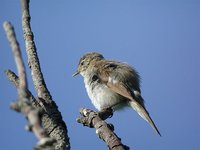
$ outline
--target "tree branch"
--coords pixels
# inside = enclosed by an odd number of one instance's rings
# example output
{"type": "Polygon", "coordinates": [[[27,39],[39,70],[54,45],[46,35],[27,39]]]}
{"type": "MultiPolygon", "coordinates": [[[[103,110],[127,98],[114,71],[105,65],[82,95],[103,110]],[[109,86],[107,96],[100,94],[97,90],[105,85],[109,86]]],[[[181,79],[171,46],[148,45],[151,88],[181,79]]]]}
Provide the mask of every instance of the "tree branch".
{"type": "Polygon", "coordinates": [[[41,125],[39,109],[33,108],[28,98],[27,89],[27,82],[25,69],[21,55],[21,53],[18,42],[17,43],[16,36],[14,30],[14,29],[10,23],[5,21],[3,25],[7,36],[7,38],[10,43],[11,47],[15,60],[19,76],[18,88],[18,100],[10,105],[13,110],[23,113],[28,119],[29,121],[29,128],[35,135],[38,139],[39,141],[36,147],[38,148],[42,145],[43,146],[47,143],[53,145],[55,141],[51,138],[48,137],[41,125]]]}
{"type": "MultiPolygon", "coordinates": [[[[6,70],[5,73],[7,77],[16,88],[19,88],[19,78],[15,73],[10,70],[6,70]]],[[[39,101],[37,101],[30,91],[27,89],[27,92],[26,90],[28,98],[31,103],[33,107],[38,108],[43,108],[45,111],[45,109],[42,104],[39,104],[39,101]]]]}
{"type": "Polygon", "coordinates": [[[101,112],[100,115],[94,111],[89,109],[83,108],[80,111],[80,115],[81,113],[82,117],[77,119],[77,122],[89,127],[94,128],[96,129],[96,133],[99,137],[101,139],[104,141],[105,141],[109,148],[109,150],[127,150],[130,148],[121,143],[121,139],[112,131],[114,131],[114,127],[113,125],[109,125],[104,121],[102,121],[106,119],[112,114],[110,111],[106,110],[105,112],[101,112]]]}
{"type": "Polygon", "coordinates": [[[30,20],[29,4],[29,0],[21,0],[22,20],[22,25],[24,36],[24,37],[28,59],[28,63],[31,70],[31,73],[34,85],[38,95],[38,100],[40,104],[41,106],[41,104],[45,107],[46,113],[42,115],[42,123],[48,135],[49,135],[57,140],[57,143],[55,147],[57,149],[70,149],[70,145],[67,128],[65,123],[62,119],[62,116],[58,109],[57,105],[56,104],[53,100],[51,95],[46,86],[40,66],[39,59],[37,53],[36,47],[35,45],[33,32],[31,31],[30,20]]]}
{"type": "Polygon", "coordinates": [[[31,70],[32,77],[34,85],[38,95],[38,97],[42,98],[46,101],[48,102],[49,101],[51,102],[52,97],[51,97],[50,93],[47,88],[44,80],[43,75],[41,71],[39,60],[37,53],[37,50],[35,45],[33,32],[31,31],[30,20],[31,19],[29,9],[29,0],[21,0],[22,19],[22,26],[26,48],[28,59],[28,63],[31,70]]]}
{"type": "Polygon", "coordinates": [[[19,76],[20,76],[19,85],[19,89],[25,90],[26,88],[27,90],[27,82],[25,68],[22,60],[21,53],[19,46],[19,44],[16,39],[16,35],[15,34],[14,29],[10,23],[8,22],[4,22],[4,24],[3,24],[5,32],[6,32],[7,38],[10,44],[15,60],[19,76]]]}

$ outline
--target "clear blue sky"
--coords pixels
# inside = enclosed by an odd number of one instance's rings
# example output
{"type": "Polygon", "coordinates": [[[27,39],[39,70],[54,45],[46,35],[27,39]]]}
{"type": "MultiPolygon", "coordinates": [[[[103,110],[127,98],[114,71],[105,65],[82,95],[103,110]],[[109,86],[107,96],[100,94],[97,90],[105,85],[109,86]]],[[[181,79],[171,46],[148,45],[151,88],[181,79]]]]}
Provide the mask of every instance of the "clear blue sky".
{"type": "MultiPolygon", "coordinates": [[[[200,0],[194,0],[103,0],[99,1],[89,0],[75,0],[71,1],[67,0],[55,1],[44,0],[42,1],[31,1],[30,6],[32,29],[35,35],[35,40],[42,69],[47,85],[63,116],[64,120],[67,124],[72,148],[74,150],[82,149],[99,150],[106,149],[105,144],[97,138],[94,129],[88,128],[76,123],[76,119],[79,115],[79,108],[84,107],[94,109],[86,93],[81,76],[74,78],[70,77],[76,69],[79,58],[85,53],[91,51],[96,51],[102,53],[106,58],[120,60],[128,63],[132,65],[139,71],[142,78],[142,94],[146,102],[146,106],[159,129],[163,137],[156,135],[149,125],[138,116],[133,110],[129,109],[120,112],[116,112],[112,118],[107,121],[114,124],[116,133],[122,138],[122,142],[133,149],[142,150],[167,150],[171,149],[176,150],[200,150],[200,75],[200,0]]],[[[9,0],[1,0],[0,9],[0,48],[1,52],[0,57],[0,116],[1,120],[0,127],[0,149],[7,150],[13,149],[18,150],[32,149],[33,146],[37,141],[34,135],[24,130],[26,122],[25,118],[21,115],[9,109],[10,102],[16,99],[17,95],[16,89],[13,86],[6,78],[3,70],[10,69],[16,72],[16,68],[11,51],[10,47],[6,39],[2,26],[3,21],[8,20],[13,23],[23,54],[23,58],[27,64],[27,58],[25,54],[23,36],[21,26],[21,14],[19,1],[9,0]]],[[[29,89],[35,94],[34,88],[31,80],[29,68],[26,63],[29,85],[29,89]]]]}

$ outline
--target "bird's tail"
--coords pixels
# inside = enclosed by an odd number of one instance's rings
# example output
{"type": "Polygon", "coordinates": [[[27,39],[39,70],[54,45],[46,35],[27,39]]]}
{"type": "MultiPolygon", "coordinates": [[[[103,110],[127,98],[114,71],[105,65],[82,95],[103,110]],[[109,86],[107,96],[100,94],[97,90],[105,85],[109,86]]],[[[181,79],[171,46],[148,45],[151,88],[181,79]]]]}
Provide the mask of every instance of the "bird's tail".
{"type": "Polygon", "coordinates": [[[150,116],[148,112],[145,108],[146,107],[144,107],[141,105],[136,101],[129,101],[130,106],[145,120],[149,123],[154,130],[161,136],[161,135],[158,129],[153,121],[150,116]]]}

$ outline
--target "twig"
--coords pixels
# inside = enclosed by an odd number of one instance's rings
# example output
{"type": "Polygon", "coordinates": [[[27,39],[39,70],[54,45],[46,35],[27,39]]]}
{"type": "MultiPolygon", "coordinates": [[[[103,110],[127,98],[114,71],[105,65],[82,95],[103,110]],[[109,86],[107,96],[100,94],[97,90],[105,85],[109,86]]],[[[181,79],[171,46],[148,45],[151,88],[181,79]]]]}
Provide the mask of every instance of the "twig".
{"type": "Polygon", "coordinates": [[[29,4],[29,0],[21,0],[22,18],[22,26],[26,48],[28,58],[28,62],[30,69],[31,67],[31,72],[34,85],[38,95],[38,97],[42,98],[46,101],[50,101],[49,104],[51,101],[52,97],[51,97],[50,93],[47,88],[44,80],[42,72],[40,67],[39,60],[37,53],[37,50],[35,45],[33,32],[31,31],[30,20],[29,4]]]}
{"type": "Polygon", "coordinates": [[[18,89],[18,101],[15,102],[11,104],[11,107],[12,109],[22,113],[28,118],[30,124],[29,126],[29,130],[31,130],[35,135],[38,138],[39,142],[37,146],[38,148],[42,143],[42,146],[47,143],[53,145],[55,141],[51,138],[48,137],[41,125],[40,117],[40,113],[38,109],[32,107],[32,106],[28,98],[27,89],[27,82],[25,69],[22,58],[21,53],[18,42],[17,42],[15,34],[14,29],[11,24],[12,23],[6,22],[4,22],[4,26],[3,24],[7,37],[7,38],[10,43],[15,60],[19,76],[19,85],[17,89],[18,89]]]}
{"type": "Polygon", "coordinates": [[[19,46],[19,44],[16,39],[16,35],[15,34],[14,29],[10,23],[8,22],[4,22],[3,26],[4,26],[5,31],[7,35],[7,38],[11,46],[12,51],[14,56],[17,68],[19,76],[20,76],[19,85],[19,89],[25,90],[26,88],[27,90],[27,86],[26,75],[25,68],[22,60],[21,53],[19,46]]]}
{"type": "MultiPolygon", "coordinates": [[[[127,150],[130,148],[125,145],[122,144],[120,139],[114,132],[113,133],[114,129],[113,125],[109,125],[104,121],[100,118],[99,114],[93,111],[93,110],[82,108],[80,111],[80,115],[81,113],[82,117],[77,119],[77,122],[89,127],[97,129],[96,130],[96,132],[100,139],[101,139],[106,142],[109,148],[109,150],[127,150]]],[[[105,112],[105,114],[101,113],[101,117],[104,119],[108,118],[108,117],[113,114],[106,114],[109,112],[105,112]]]]}
{"type": "MultiPolygon", "coordinates": [[[[5,73],[7,77],[13,84],[18,90],[19,87],[19,78],[15,73],[10,70],[6,70],[5,73]]],[[[32,106],[36,108],[40,108],[41,106],[45,111],[45,107],[44,109],[42,104],[39,104],[39,101],[37,101],[30,91],[27,89],[26,93],[27,91],[28,100],[29,98],[31,105],[32,103],[32,106]]]]}

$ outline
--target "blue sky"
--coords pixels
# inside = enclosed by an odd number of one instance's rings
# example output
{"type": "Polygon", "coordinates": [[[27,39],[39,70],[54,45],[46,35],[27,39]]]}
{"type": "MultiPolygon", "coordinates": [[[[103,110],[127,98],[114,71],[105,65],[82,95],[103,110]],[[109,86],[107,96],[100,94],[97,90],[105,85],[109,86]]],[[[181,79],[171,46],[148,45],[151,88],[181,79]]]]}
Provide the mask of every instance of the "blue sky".
{"type": "MultiPolygon", "coordinates": [[[[131,149],[146,150],[152,149],[157,150],[167,150],[171,149],[184,150],[200,150],[200,145],[199,141],[200,137],[200,69],[200,0],[194,0],[103,0],[99,1],[89,0],[82,1],[80,0],[68,1],[70,0],[52,1],[42,0],[44,1],[31,1],[30,5],[31,19],[31,24],[34,35],[42,70],[48,87],[63,116],[64,121],[67,123],[71,144],[72,150],[83,149],[94,149],[99,150],[106,149],[105,144],[97,138],[94,129],[87,128],[75,122],[79,114],[79,108],[84,107],[94,109],[88,97],[84,87],[83,80],[81,76],[74,78],[70,77],[75,71],[80,57],[86,52],[95,51],[101,53],[108,59],[114,59],[129,63],[137,69],[142,78],[142,83],[141,90],[146,103],[146,107],[160,130],[162,137],[157,136],[149,125],[138,116],[133,110],[129,109],[115,113],[113,117],[107,121],[114,124],[116,132],[124,144],[128,145],[131,149]]],[[[0,129],[0,149],[13,149],[20,150],[31,149],[37,141],[34,135],[24,130],[26,122],[25,118],[21,115],[9,109],[9,104],[18,97],[16,90],[6,78],[3,70],[10,69],[16,72],[16,68],[11,51],[10,47],[7,41],[2,27],[0,29],[0,48],[1,52],[0,59],[0,116],[1,120],[0,129]]],[[[18,40],[20,44],[25,62],[27,63],[21,25],[21,14],[19,1],[7,0],[1,0],[0,11],[0,24],[2,25],[3,21],[8,20],[14,25],[18,40]]],[[[35,94],[34,88],[32,82],[29,68],[26,63],[29,85],[29,89],[35,94]]]]}

